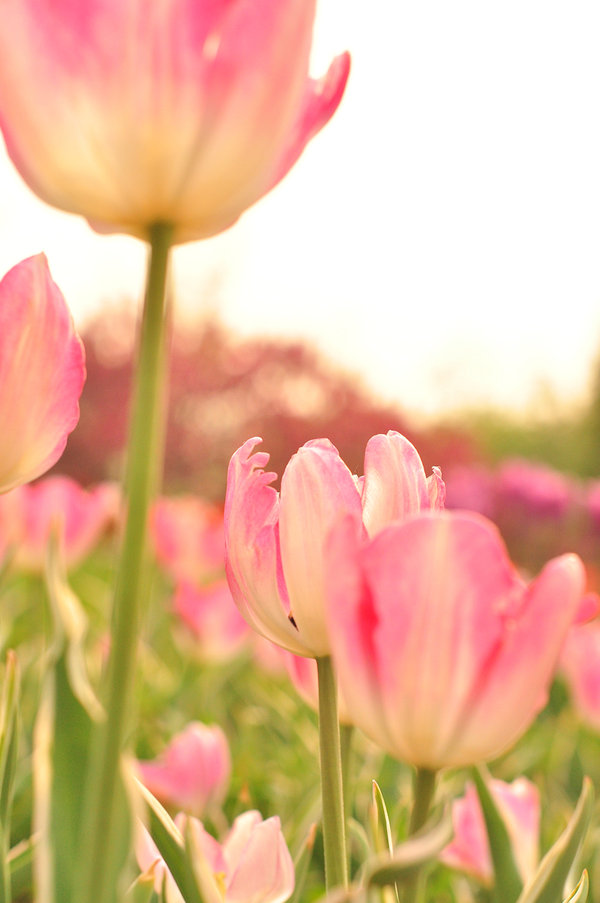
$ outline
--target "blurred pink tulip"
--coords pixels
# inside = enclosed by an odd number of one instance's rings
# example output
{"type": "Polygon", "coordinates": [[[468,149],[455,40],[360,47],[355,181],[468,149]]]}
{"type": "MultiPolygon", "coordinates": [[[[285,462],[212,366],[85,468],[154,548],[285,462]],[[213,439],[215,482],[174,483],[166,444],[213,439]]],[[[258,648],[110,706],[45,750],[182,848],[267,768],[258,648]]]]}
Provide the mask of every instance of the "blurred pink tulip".
{"type": "Polygon", "coordinates": [[[362,523],[365,534],[372,535],[389,523],[406,517],[422,509],[443,506],[444,485],[438,472],[426,479],[422,463],[414,447],[397,432],[371,437],[365,449],[365,478],[358,479],[352,475],[331,443],[326,438],[308,442],[291,458],[282,477],[280,494],[270,485],[277,475],[263,472],[269,457],[265,452],[252,453],[260,438],[249,439],[233,456],[229,466],[225,513],[225,536],[228,579],[235,602],[250,625],[260,634],[296,654],[312,657],[329,655],[330,648],[325,619],[324,550],[329,531],[342,514],[351,513],[362,523]]]}
{"type": "MultiPolygon", "coordinates": [[[[258,811],[248,811],[237,817],[223,844],[219,843],[205,831],[201,822],[194,818],[177,817],[175,823],[182,832],[187,825],[196,857],[195,865],[200,876],[205,903],[284,903],[293,893],[295,880],[293,863],[283,836],[278,816],[263,820],[258,811]]],[[[149,835],[145,830],[140,833],[136,847],[138,863],[143,872],[153,871],[156,890],[159,894],[164,880],[168,903],[183,903],[183,899],[149,835]]]]}
{"type": "Polygon", "coordinates": [[[45,567],[46,550],[51,533],[55,529],[67,567],[74,567],[84,559],[98,542],[101,536],[115,521],[117,498],[112,485],[102,484],[87,492],[72,479],[56,475],[33,484],[16,488],[0,498],[0,536],[11,552],[11,564],[15,567],[26,571],[41,572],[45,567]]]}
{"type": "MultiPolygon", "coordinates": [[[[506,826],[516,864],[524,884],[530,879],[536,870],[539,858],[540,808],[539,793],[535,785],[522,776],[511,783],[493,779],[489,781],[489,790],[501,814],[506,826]]],[[[493,868],[485,822],[475,787],[468,783],[464,797],[455,801],[452,806],[452,816],[454,835],[452,842],[442,851],[440,858],[446,864],[471,875],[488,887],[493,884],[493,868]]]]}
{"type": "MultiPolygon", "coordinates": [[[[317,664],[315,660],[310,658],[297,656],[284,650],[279,649],[287,673],[297,693],[311,708],[318,710],[318,683],[317,664]]],[[[352,724],[351,706],[348,706],[342,693],[338,691],[338,717],[341,724],[352,724]]]]}
{"type": "Polygon", "coordinates": [[[223,578],[205,586],[199,587],[187,581],[178,583],[173,601],[174,611],[192,634],[195,654],[201,659],[208,662],[221,662],[232,658],[239,653],[246,644],[250,632],[247,623],[241,616],[233,600],[227,581],[223,578]]]}
{"type": "Polygon", "coordinates": [[[0,434],[3,438],[0,456],[0,493],[37,478],[52,466],[62,454],[68,436],[79,419],[79,399],[85,378],[84,352],[62,294],[51,278],[46,259],[42,254],[23,261],[10,270],[0,282],[0,434]]]}
{"type": "Polygon", "coordinates": [[[42,4],[35,0],[3,0],[0,42],[0,123],[11,158],[30,187],[47,203],[87,217],[100,230],[125,232],[145,238],[149,226],[160,221],[174,224],[176,242],[208,237],[232,225],[244,211],[283,178],[308,142],[332,116],[341,99],[349,71],[349,56],[339,56],[319,82],[307,77],[316,0],[171,0],[150,4],[143,0],[63,0],[42,4]]]}
{"type": "Polygon", "coordinates": [[[142,782],[159,801],[168,806],[198,816],[209,814],[222,804],[229,785],[231,770],[231,759],[227,739],[221,728],[215,725],[209,726],[194,721],[174,737],[160,758],[154,762],[138,761],[138,770],[142,782]]]}
{"type": "Polygon", "coordinates": [[[161,498],[154,505],[151,518],[151,533],[157,558],[161,566],[175,579],[198,583],[222,573],[225,565],[223,522],[222,510],[194,496],[183,496],[171,498],[161,498]]]}
{"type": "Polygon", "coordinates": [[[327,560],[328,610],[332,650],[341,690],[351,703],[353,723],[391,754],[414,765],[431,769],[472,764],[494,758],[518,739],[543,705],[564,638],[577,613],[584,591],[584,568],[577,555],[566,555],[549,562],[538,578],[528,586],[513,569],[495,526],[480,515],[447,511],[421,514],[384,530],[368,543],[361,542],[358,518],[346,518],[330,538],[327,560]]]}
{"type": "Polygon", "coordinates": [[[561,519],[566,513],[576,497],[576,487],[573,480],[552,468],[520,459],[514,459],[505,462],[498,472],[496,489],[498,505],[514,509],[517,516],[528,515],[542,518],[561,519]]]}
{"type": "Polygon", "coordinates": [[[561,670],[568,684],[574,705],[581,718],[596,731],[600,731],[600,621],[593,621],[587,624],[577,625],[569,631],[561,654],[561,670]]]}

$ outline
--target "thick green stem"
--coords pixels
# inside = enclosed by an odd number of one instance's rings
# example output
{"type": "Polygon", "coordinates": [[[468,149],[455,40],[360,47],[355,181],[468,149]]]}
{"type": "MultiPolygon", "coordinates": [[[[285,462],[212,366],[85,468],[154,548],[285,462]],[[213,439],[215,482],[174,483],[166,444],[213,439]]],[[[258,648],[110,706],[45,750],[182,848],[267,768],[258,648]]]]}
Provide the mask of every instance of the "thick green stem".
{"type": "Polygon", "coordinates": [[[117,799],[119,792],[119,769],[126,733],[131,731],[132,700],[137,648],[146,591],[146,537],[149,506],[157,490],[163,458],[165,381],[167,352],[166,303],[166,285],[172,230],[168,224],[157,224],[150,229],[150,254],[131,415],[124,490],[126,517],[115,587],[112,617],[111,643],[104,697],[107,719],[99,729],[91,751],[88,778],[87,817],[88,829],[83,838],[81,903],[104,903],[115,891],[107,884],[113,876],[110,866],[118,839],[117,799]]]}
{"type": "Polygon", "coordinates": [[[409,827],[409,835],[416,833],[426,822],[434,795],[437,775],[436,771],[418,768],[415,774],[414,787],[413,807],[409,827]]]}
{"type": "MultiPolygon", "coordinates": [[[[437,776],[437,772],[427,769],[417,768],[414,781],[413,806],[409,826],[409,835],[415,834],[426,822],[434,795],[437,776]]],[[[404,884],[403,903],[415,903],[422,898],[423,884],[422,876],[419,875],[404,884]]]]}
{"type": "Polygon", "coordinates": [[[337,686],[331,658],[327,657],[317,658],[319,697],[319,726],[321,781],[323,820],[323,833],[326,887],[328,891],[338,887],[347,888],[347,861],[339,725],[337,707],[337,686]]]}

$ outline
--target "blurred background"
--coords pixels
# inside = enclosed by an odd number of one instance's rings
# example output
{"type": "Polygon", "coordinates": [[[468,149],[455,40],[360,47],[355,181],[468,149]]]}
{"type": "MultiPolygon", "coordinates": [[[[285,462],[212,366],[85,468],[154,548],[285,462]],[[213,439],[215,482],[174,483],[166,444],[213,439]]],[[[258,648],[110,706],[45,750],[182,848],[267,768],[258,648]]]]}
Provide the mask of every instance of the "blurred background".
{"type": "MultiPolygon", "coordinates": [[[[177,307],[167,487],[188,488],[218,499],[223,494],[226,460],[249,435],[262,435],[278,471],[301,442],[318,435],[330,436],[358,472],[366,439],[379,429],[398,428],[416,443],[428,466],[439,463],[446,473],[462,465],[494,465],[508,455],[525,457],[584,478],[597,475],[600,443],[600,265],[600,58],[597,52],[600,7],[593,1],[508,0],[499,6],[468,0],[414,4],[371,0],[367,13],[362,0],[320,0],[313,59],[314,75],[322,74],[334,54],[348,47],[354,66],[342,107],[281,185],[222,236],[176,249],[172,286],[177,307]]],[[[90,369],[80,424],[59,467],[86,482],[118,474],[125,430],[129,358],[146,257],[142,244],[124,236],[97,236],[84,221],[42,205],[25,187],[2,150],[0,154],[0,270],[4,272],[22,257],[44,250],[86,341],[90,369]]]]}

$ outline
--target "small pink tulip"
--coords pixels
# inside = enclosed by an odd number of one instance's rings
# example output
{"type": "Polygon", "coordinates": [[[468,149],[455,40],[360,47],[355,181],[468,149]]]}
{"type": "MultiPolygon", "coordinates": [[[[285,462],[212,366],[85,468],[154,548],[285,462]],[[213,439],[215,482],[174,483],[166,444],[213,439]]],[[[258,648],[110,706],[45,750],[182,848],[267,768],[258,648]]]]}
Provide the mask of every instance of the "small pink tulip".
{"type": "Polygon", "coordinates": [[[563,648],[561,658],[561,670],[565,677],[571,693],[574,705],[582,719],[596,731],[600,731],[600,621],[575,626],[570,630],[563,648]]]}
{"type": "Polygon", "coordinates": [[[223,511],[195,496],[158,499],[153,508],[151,519],[151,534],[159,563],[174,579],[198,583],[223,572],[225,561],[223,524],[223,511]]]}
{"type": "Polygon", "coordinates": [[[330,537],[327,562],[328,608],[332,651],[340,688],[352,707],[352,722],[392,755],[418,766],[431,769],[472,764],[494,758],[516,741],[543,706],[564,638],[578,611],[584,590],[584,566],[575,554],[550,560],[538,578],[527,586],[512,566],[495,526],[480,515],[447,511],[422,514],[384,529],[371,542],[361,542],[358,522],[347,517],[330,537]]]}
{"type": "MultiPolygon", "coordinates": [[[[189,830],[198,872],[201,876],[203,897],[207,903],[285,903],[293,893],[295,880],[293,863],[282,833],[278,816],[263,820],[258,811],[248,811],[237,817],[223,844],[219,843],[205,831],[201,822],[194,818],[177,817],[174,822],[180,831],[189,830]]],[[[165,880],[168,903],[182,903],[183,899],[151,839],[145,830],[140,832],[136,846],[136,852],[139,866],[145,872],[152,870],[155,878],[155,888],[158,894],[165,880]]]]}
{"type": "Polygon", "coordinates": [[[250,625],[260,634],[296,654],[312,657],[328,655],[330,650],[325,616],[324,550],[329,531],[342,514],[349,513],[362,523],[365,534],[372,535],[390,522],[403,519],[421,509],[443,506],[444,485],[438,472],[426,479],[421,460],[411,443],[395,431],[370,438],[365,451],[365,477],[358,479],[352,475],[331,443],[326,438],[308,442],[291,458],[282,477],[280,494],[271,485],[277,475],[263,472],[269,457],[265,452],[252,453],[260,438],[249,439],[233,456],[229,466],[225,513],[225,537],[228,579],[235,602],[250,625]]]}
{"type": "Polygon", "coordinates": [[[176,242],[212,236],[226,228],[285,175],[309,141],[332,116],[341,99],[349,71],[348,55],[336,58],[321,81],[308,78],[308,67],[316,0],[167,0],[150,3],[145,0],[60,0],[41,4],[36,0],[3,0],[0,42],[0,123],[10,156],[29,186],[47,203],[87,217],[101,231],[120,231],[147,238],[148,226],[161,221],[174,224],[176,242]]]}
{"type": "Polygon", "coordinates": [[[84,352],[63,297],[51,278],[45,256],[41,254],[23,261],[8,272],[0,282],[0,432],[2,439],[0,458],[0,493],[38,477],[53,465],[62,454],[68,436],[79,419],[79,399],[85,378],[84,352]]]}
{"type": "Polygon", "coordinates": [[[199,587],[184,580],[177,584],[172,608],[191,633],[194,644],[194,650],[201,659],[208,662],[221,662],[232,658],[239,653],[246,643],[250,631],[247,624],[240,614],[234,602],[226,580],[222,578],[206,586],[199,587]]]}
{"type": "MultiPolygon", "coordinates": [[[[524,884],[534,875],[539,859],[540,807],[539,793],[535,785],[522,776],[511,783],[493,779],[489,783],[489,788],[506,826],[516,864],[524,884]]],[[[488,887],[493,884],[493,868],[485,822],[475,787],[469,783],[464,797],[455,801],[452,806],[452,818],[454,830],[454,839],[442,852],[440,858],[446,864],[471,875],[488,887]]]]}
{"type": "Polygon", "coordinates": [[[228,742],[221,728],[215,725],[209,726],[194,721],[174,738],[159,759],[153,762],[139,761],[138,765],[141,781],[159,801],[166,805],[199,816],[210,813],[222,803],[228,788],[231,771],[231,760],[228,742]]]}
{"type": "Polygon", "coordinates": [[[63,552],[65,564],[69,567],[74,567],[86,557],[115,518],[115,496],[112,485],[104,484],[87,491],[69,477],[54,476],[30,485],[19,487],[0,497],[0,534],[12,552],[11,562],[14,567],[27,571],[40,572],[44,569],[47,547],[51,532],[55,531],[63,552]]]}

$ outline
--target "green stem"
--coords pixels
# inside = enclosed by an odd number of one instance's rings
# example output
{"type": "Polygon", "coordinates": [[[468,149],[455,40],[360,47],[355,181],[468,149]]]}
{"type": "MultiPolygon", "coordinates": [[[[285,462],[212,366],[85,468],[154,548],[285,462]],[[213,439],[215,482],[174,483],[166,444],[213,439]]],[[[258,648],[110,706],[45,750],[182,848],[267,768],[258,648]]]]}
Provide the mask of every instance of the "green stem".
{"type": "Polygon", "coordinates": [[[104,696],[107,718],[94,739],[88,776],[87,832],[83,835],[81,903],[103,903],[115,892],[108,882],[115,876],[111,866],[117,853],[119,824],[118,814],[119,770],[126,732],[131,730],[131,712],[137,648],[146,589],[146,538],[149,507],[158,487],[163,457],[166,360],[167,356],[166,285],[172,229],[169,225],[160,223],[150,229],[150,254],[130,424],[130,431],[124,487],[126,518],[117,573],[113,605],[110,654],[104,696]]]}
{"type": "MultiPolygon", "coordinates": [[[[426,822],[434,795],[437,776],[437,771],[417,767],[414,780],[413,806],[409,826],[409,836],[418,832],[426,822]]],[[[422,898],[423,884],[422,875],[420,874],[404,884],[403,903],[415,903],[422,898]]]]}
{"type": "Polygon", "coordinates": [[[347,861],[341,760],[340,735],[337,707],[337,686],[331,658],[328,656],[317,659],[319,698],[319,730],[322,804],[323,816],[323,833],[326,887],[328,891],[338,887],[347,888],[347,861]]]}

